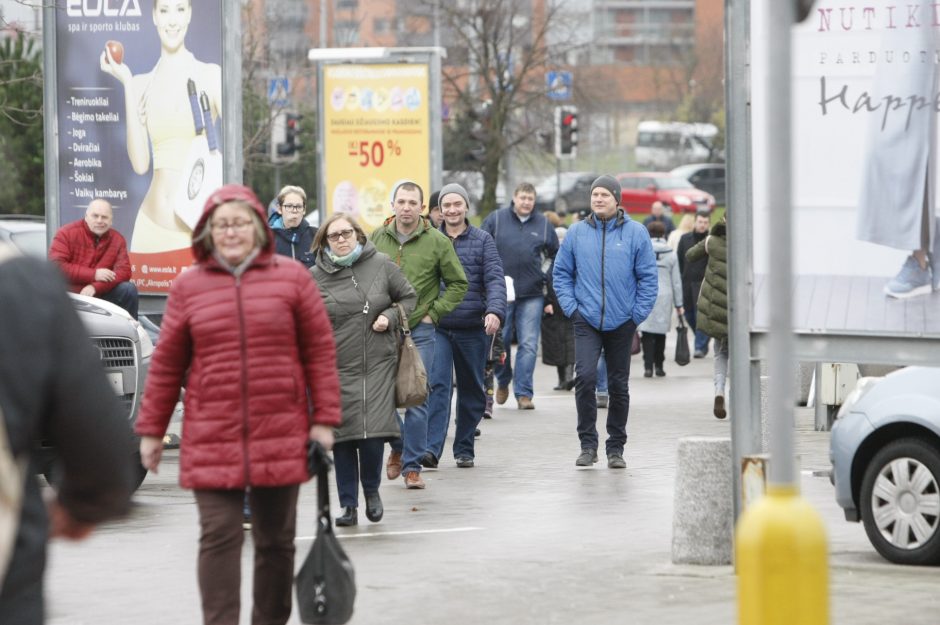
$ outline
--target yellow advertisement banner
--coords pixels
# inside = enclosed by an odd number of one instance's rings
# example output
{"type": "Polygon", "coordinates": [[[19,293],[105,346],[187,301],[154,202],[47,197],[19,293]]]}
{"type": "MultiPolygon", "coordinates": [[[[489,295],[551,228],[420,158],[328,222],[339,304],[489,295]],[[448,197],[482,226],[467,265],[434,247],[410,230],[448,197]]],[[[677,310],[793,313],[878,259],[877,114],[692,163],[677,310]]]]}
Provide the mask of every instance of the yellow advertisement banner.
{"type": "Polygon", "coordinates": [[[414,181],[424,189],[426,203],[429,194],[430,164],[429,67],[425,64],[387,64],[324,66],[321,109],[324,113],[323,158],[325,215],[341,212],[353,215],[369,234],[391,215],[391,193],[397,182],[405,179],[414,181]]]}

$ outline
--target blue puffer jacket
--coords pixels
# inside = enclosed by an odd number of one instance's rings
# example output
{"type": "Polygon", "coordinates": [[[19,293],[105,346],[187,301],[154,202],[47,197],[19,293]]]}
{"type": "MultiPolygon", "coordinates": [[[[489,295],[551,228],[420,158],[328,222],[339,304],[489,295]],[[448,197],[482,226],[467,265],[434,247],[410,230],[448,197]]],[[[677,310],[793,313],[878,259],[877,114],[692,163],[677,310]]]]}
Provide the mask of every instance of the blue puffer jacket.
{"type": "MultiPolygon", "coordinates": [[[[491,313],[497,315],[502,323],[505,319],[507,296],[503,268],[494,239],[486,232],[467,223],[467,229],[452,241],[469,283],[467,292],[459,306],[439,319],[439,327],[449,329],[482,328],[485,315],[491,313]]],[[[439,229],[446,235],[445,227],[443,223],[439,229]]]]}
{"type": "Polygon", "coordinates": [[[314,227],[304,218],[296,228],[285,228],[281,214],[274,212],[269,218],[269,223],[274,233],[276,253],[296,259],[309,268],[315,264],[315,253],[311,250],[314,238],[318,229],[314,227]]]}
{"type": "Polygon", "coordinates": [[[559,245],[554,229],[543,214],[533,211],[529,219],[524,222],[519,219],[512,206],[492,212],[484,221],[480,227],[494,237],[506,275],[512,277],[516,299],[544,295],[545,276],[542,269],[542,257],[551,258],[557,253],[559,245]]]}
{"type": "Polygon", "coordinates": [[[553,286],[564,313],[569,319],[577,311],[587,323],[601,331],[614,330],[631,319],[638,325],[648,317],[655,303],[658,291],[658,269],[650,238],[646,229],[618,210],[618,215],[604,223],[592,215],[570,228],[556,257],[553,273],[553,286]]]}

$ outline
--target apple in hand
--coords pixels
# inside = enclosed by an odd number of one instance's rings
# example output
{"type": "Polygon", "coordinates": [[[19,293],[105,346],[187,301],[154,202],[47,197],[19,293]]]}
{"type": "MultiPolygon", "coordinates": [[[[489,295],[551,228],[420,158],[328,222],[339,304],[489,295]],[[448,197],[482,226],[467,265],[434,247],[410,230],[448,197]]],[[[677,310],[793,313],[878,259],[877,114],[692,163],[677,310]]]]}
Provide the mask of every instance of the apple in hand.
{"type": "Polygon", "coordinates": [[[111,57],[116,64],[122,64],[124,55],[124,48],[121,42],[113,40],[106,41],[106,47],[111,57]]]}

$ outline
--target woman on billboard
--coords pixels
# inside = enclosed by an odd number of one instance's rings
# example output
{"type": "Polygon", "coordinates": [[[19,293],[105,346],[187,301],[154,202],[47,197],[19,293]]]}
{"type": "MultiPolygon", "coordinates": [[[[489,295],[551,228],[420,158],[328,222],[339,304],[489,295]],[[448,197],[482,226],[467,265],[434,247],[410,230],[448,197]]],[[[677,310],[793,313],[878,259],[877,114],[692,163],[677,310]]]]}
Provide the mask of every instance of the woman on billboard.
{"type": "Polygon", "coordinates": [[[124,61],[124,48],[119,42],[109,41],[100,57],[100,69],[123,84],[126,104],[126,131],[128,156],[135,172],[143,176],[151,167],[151,145],[153,174],[150,186],[141,203],[134,226],[130,249],[132,253],[153,253],[188,248],[191,242],[191,232],[205,199],[202,191],[217,188],[221,182],[222,166],[218,140],[217,125],[221,110],[221,69],[218,64],[201,62],[186,47],[185,40],[192,17],[192,0],[154,0],[153,19],[161,45],[160,57],[150,72],[133,75],[124,61]]]}

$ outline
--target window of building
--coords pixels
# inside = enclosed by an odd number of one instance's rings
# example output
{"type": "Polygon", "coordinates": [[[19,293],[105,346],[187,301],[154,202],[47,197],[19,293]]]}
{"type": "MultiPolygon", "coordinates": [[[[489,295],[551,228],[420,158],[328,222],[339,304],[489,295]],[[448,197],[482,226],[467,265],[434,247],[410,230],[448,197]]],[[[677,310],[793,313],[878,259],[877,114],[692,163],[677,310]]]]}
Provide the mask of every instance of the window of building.
{"type": "Polygon", "coordinates": [[[373,34],[381,34],[388,33],[390,29],[390,24],[388,19],[384,18],[373,18],[373,34]]]}

